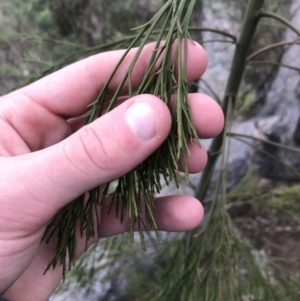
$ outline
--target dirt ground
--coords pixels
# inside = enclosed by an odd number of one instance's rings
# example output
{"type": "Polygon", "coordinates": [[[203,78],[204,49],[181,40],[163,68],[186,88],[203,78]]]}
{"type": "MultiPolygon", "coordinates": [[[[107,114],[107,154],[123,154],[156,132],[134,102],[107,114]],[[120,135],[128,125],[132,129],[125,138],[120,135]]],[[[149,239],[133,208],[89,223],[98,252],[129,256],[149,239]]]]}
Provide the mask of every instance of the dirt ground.
{"type": "Polygon", "coordinates": [[[277,263],[291,272],[296,276],[300,278],[300,223],[287,218],[278,217],[269,209],[250,206],[244,213],[235,218],[238,227],[241,231],[258,250],[264,252],[269,256],[277,263]]]}

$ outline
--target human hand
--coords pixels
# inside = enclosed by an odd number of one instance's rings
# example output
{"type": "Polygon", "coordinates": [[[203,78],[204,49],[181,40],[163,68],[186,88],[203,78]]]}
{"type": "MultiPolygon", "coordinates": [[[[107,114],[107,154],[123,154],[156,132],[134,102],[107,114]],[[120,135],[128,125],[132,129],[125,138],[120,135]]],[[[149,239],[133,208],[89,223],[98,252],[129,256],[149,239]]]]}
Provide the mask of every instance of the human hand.
{"type": "MultiPolygon", "coordinates": [[[[158,98],[151,95],[140,95],[126,100],[113,110],[89,125],[84,126],[84,119],[80,117],[88,110],[87,106],[94,100],[122,55],[123,51],[114,51],[96,55],[71,65],[28,86],[0,98],[0,209],[0,293],[12,301],[46,300],[50,296],[61,280],[62,274],[61,266],[44,274],[45,268],[56,252],[56,242],[55,237],[47,244],[41,240],[46,227],[60,209],[80,195],[94,187],[104,184],[125,174],[147,158],[167,137],[171,124],[170,112],[164,103],[158,98]]],[[[200,223],[203,216],[203,209],[199,201],[189,196],[171,196],[157,199],[154,215],[159,229],[167,231],[184,231],[194,228],[200,223]]],[[[217,135],[222,129],[224,120],[220,107],[206,95],[196,93],[188,95],[193,119],[200,138],[208,138],[217,135]]],[[[200,77],[206,68],[207,60],[206,55],[202,47],[195,43],[189,43],[187,71],[188,80],[192,81],[200,77]]],[[[124,232],[129,229],[128,223],[122,223],[113,215],[107,215],[106,207],[111,203],[107,200],[99,210],[101,218],[101,236],[105,237],[124,232]]],[[[189,171],[193,173],[201,171],[205,165],[207,158],[206,149],[190,143],[191,156],[187,159],[189,171]]],[[[150,57],[154,44],[149,44],[143,51],[133,71],[132,79],[134,86],[138,86],[150,57]]],[[[116,74],[110,87],[111,92],[115,89],[129,65],[136,50],[132,50],[128,55],[116,74]]],[[[85,248],[85,240],[78,235],[77,257],[81,255],[85,248]]],[[[96,242],[96,238],[89,243],[96,242]]]]}

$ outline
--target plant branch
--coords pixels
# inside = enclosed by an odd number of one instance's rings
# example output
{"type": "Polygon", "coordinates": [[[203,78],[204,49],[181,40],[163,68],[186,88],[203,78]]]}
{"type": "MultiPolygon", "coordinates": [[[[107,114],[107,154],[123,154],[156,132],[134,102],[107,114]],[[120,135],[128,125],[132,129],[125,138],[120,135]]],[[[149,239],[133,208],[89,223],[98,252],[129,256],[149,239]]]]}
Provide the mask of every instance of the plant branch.
{"type": "Polygon", "coordinates": [[[225,31],[212,28],[206,27],[189,27],[188,30],[192,32],[193,31],[203,31],[216,33],[224,36],[230,38],[235,44],[237,41],[237,37],[225,31]]]}
{"type": "Polygon", "coordinates": [[[221,98],[219,96],[214,90],[208,82],[202,78],[200,78],[200,82],[202,82],[205,86],[215,99],[220,106],[222,101],[221,98]]]}
{"type": "Polygon", "coordinates": [[[281,63],[270,61],[251,61],[253,62],[249,62],[248,65],[272,65],[286,68],[297,71],[298,72],[300,72],[300,67],[296,67],[289,65],[281,63]]]}
{"type": "MultiPolygon", "coordinates": [[[[247,54],[258,24],[260,17],[259,13],[264,3],[264,0],[253,0],[249,2],[241,30],[240,36],[237,42],[231,70],[225,94],[222,108],[225,115],[228,110],[228,108],[231,98],[233,101],[233,106],[239,89],[246,64],[247,54]]],[[[204,199],[208,188],[215,164],[218,158],[225,139],[224,130],[221,134],[213,140],[212,144],[209,150],[209,154],[208,162],[204,170],[203,170],[201,179],[195,194],[196,198],[200,200],[204,199]]]]}
{"type": "Polygon", "coordinates": [[[229,40],[221,39],[215,39],[211,40],[201,40],[200,42],[201,44],[210,43],[226,43],[235,44],[235,42],[229,40]]]}
{"type": "Polygon", "coordinates": [[[249,139],[258,141],[269,144],[269,145],[273,145],[280,148],[284,149],[288,151],[299,153],[300,153],[300,149],[295,148],[286,146],[286,145],[279,143],[278,143],[264,139],[259,138],[249,135],[242,134],[238,133],[231,132],[227,132],[227,136],[236,137],[246,138],[249,139]]]}
{"type": "Polygon", "coordinates": [[[259,14],[259,17],[262,18],[264,17],[274,19],[280,22],[285,25],[293,31],[300,37],[300,30],[297,28],[290,22],[286,19],[279,15],[274,13],[261,11],[259,14]]]}
{"type": "Polygon", "coordinates": [[[284,162],[279,158],[266,151],[263,150],[253,145],[252,145],[244,140],[237,137],[232,137],[235,139],[251,147],[257,151],[258,151],[267,156],[276,162],[283,166],[287,169],[293,173],[298,177],[300,178],[300,174],[299,171],[294,168],[290,166],[284,162]]]}
{"type": "Polygon", "coordinates": [[[248,56],[246,61],[248,62],[249,61],[255,57],[271,49],[283,46],[296,44],[300,45],[300,39],[296,38],[298,39],[288,40],[290,41],[284,41],[268,45],[260,49],[248,56]]]}
{"type": "MultiPolygon", "coordinates": [[[[130,50],[138,44],[135,54],[128,68],[121,79],[114,93],[110,98],[110,102],[106,112],[111,111],[115,106],[117,99],[121,96],[126,80],[129,84],[125,95],[132,96],[133,92],[137,95],[149,93],[161,98],[170,109],[172,116],[172,128],[165,142],[150,156],[131,171],[119,178],[115,187],[108,212],[114,210],[121,223],[126,219],[130,223],[129,238],[133,243],[135,228],[139,232],[141,245],[145,249],[144,231],[149,234],[148,229],[154,229],[159,241],[160,239],[153,213],[155,194],[160,192],[162,186],[161,182],[162,177],[167,184],[173,179],[178,186],[177,163],[181,155],[185,159],[190,154],[188,144],[189,139],[199,140],[190,112],[188,102],[188,92],[189,84],[187,77],[188,30],[188,26],[196,0],[168,0],[165,4],[149,22],[139,28],[138,33],[134,39],[129,40],[129,44],[105,83],[95,101],[90,105],[91,109],[86,119],[87,125],[102,115],[104,111],[104,104],[108,95],[108,88],[117,71],[130,50]],[[146,44],[153,40],[153,32],[159,26],[160,30],[155,39],[156,43],[138,88],[135,92],[132,86],[132,72],[146,44]],[[177,96],[174,107],[170,106],[173,93],[177,96]],[[169,30],[165,30],[169,24],[169,30]],[[165,160],[161,161],[162,156],[165,160]]],[[[95,216],[94,212],[98,212],[97,206],[101,206],[103,199],[109,191],[110,183],[107,183],[103,191],[99,186],[89,191],[89,198],[85,200],[85,194],[61,210],[46,232],[47,241],[59,227],[59,234],[57,244],[57,252],[49,264],[47,268],[54,267],[60,262],[63,266],[63,275],[66,270],[66,254],[69,253],[69,266],[75,261],[76,242],[74,236],[70,238],[70,233],[74,234],[79,220],[81,235],[86,237],[86,244],[90,238],[100,234],[100,228],[95,229],[95,225],[100,225],[99,216],[95,216]]],[[[184,168],[187,178],[188,173],[186,161],[182,159],[181,163],[184,168]]]]}
{"type": "MultiPolygon", "coordinates": [[[[231,39],[233,43],[236,43],[237,39],[237,37],[236,36],[225,31],[213,28],[207,27],[188,27],[188,31],[191,32],[212,32],[217,34],[222,35],[226,37],[231,39]]],[[[160,30],[156,30],[152,32],[155,33],[160,33],[160,30]]],[[[169,28],[167,28],[166,31],[169,31],[169,28]]]]}

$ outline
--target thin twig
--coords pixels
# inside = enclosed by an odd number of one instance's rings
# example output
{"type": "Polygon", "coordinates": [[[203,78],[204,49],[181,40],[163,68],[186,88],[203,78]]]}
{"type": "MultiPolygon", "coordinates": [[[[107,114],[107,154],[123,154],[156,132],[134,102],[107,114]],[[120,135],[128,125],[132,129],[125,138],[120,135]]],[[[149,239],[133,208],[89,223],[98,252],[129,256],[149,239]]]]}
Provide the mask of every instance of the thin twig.
{"type": "Polygon", "coordinates": [[[283,17],[277,14],[269,12],[262,11],[259,13],[259,17],[262,18],[264,17],[274,19],[280,22],[285,25],[293,31],[299,36],[300,36],[300,30],[296,27],[293,24],[283,17]]]}
{"type": "Polygon", "coordinates": [[[264,139],[255,137],[250,135],[248,135],[232,132],[227,132],[227,135],[233,137],[235,136],[245,138],[254,140],[258,141],[272,145],[276,146],[283,149],[293,152],[300,153],[300,149],[295,148],[287,146],[283,144],[274,142],[269,140],[264,139]]]}
{"type": "Polygon", "coordinates": [[[206,87],[215,99],[220,106],[222,102],[222,101],[218,94],[215,92],[211,86],[205,79],[201,78],[200,77],[200,82],[202,82],[206,87]]]}
{"type": "Polygon", "coordinates": [[[248,65],[273,65],[275,66],[287,68],[295,71],[300,72],[300,67],[296,67],[289,65],[285,64],[272,61],[252,61],[247,64],[248,65]]]}
{"type": "Polygon", "coordinates": [[[275,48],[284,46],[289,45],[297,44],[300,45],[300,39],[296,38],[298,39],[295,39],[287,41],[283,41],[268,45],[260,49],[248,56],[246,60],[247,62],[254,58],[255,57],[267,51],[275,48]]]}

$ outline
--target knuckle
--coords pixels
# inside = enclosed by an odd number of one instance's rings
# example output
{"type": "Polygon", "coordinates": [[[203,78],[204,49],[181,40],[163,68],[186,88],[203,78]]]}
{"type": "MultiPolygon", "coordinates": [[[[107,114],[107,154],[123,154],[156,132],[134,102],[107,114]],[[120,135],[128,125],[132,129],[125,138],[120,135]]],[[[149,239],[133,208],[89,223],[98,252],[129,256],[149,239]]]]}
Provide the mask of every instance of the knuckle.
{"type": "Polygon", "coordinates": [[[79,135],[79,140],[83,151],[85,156],[89,162],[99,170],[104,171],[111,170],[114,165],[115,159],[112,151],[110,145],[112,140],[107,130],[103,128],[97,131],[91,126],[87,126],[82,129],[79,135]]]}

